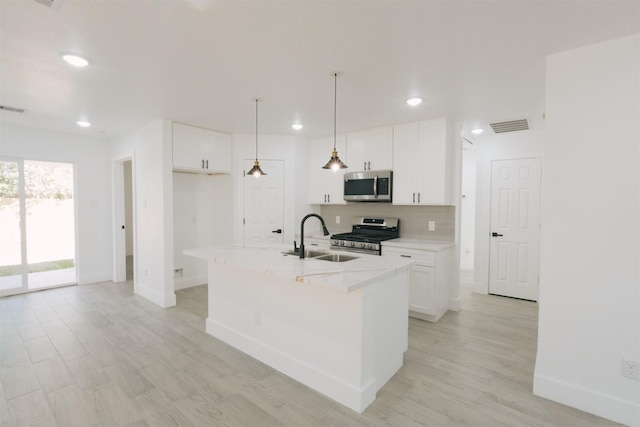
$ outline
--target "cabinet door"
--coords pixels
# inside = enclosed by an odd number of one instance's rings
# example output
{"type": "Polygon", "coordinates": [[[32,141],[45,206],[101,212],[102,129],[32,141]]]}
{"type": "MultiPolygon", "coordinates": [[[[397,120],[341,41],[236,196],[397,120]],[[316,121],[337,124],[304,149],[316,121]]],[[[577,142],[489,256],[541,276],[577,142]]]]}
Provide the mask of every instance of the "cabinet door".
{"type": "Polygon", "coordinates": [[[393,127],[387,127],[369,131],[368,150],[369,155],[367,161],[367,165],[370,170],[374,170],[393,169],[393,127]]]}
{"type": "Polygon", "coordinates": [[[205,158],[206,136],[203,129],[197,128],[176,123],[173,123],[173,169],[196,170],[201,171],[204,167],[205,158]]]}
{"type": "MultiPolygon", "coordinates": [[[[344,170],[333,171],[321,168],[330,159],[333,148],[333,137],[312,141],[308,151],[308,204],[346,204],[343,197],[344,175],[344,170]]],[[[336,140],[336,147],[339,156],[346,156],[346,136],[340,134],[336,140]]],[[[348,165],[347,158],[340,157],[348,165]]]]}
{"type": "MultiPolygon", "coordinates": [[[[344,176],[345,170],[332,171],[330,170],[321,169],[324,174],[324,178],[326,181],[326,190],[328,197],[328,204],[336,205],[337,204],[342,205],[347,203],[344,200],[344,176]]],[[[338,135],[336,141],[336,147],[339,158],[342,152],[346,156],[347,151],[346,136],[344,135],[338,135]]],[[[331,152],[333,149],[333,141],[331,138],[330,149],[327,153],[325,163],[330,158],[331,152]]],[[[341,158],[349,167],[349,158],[347,157],[341,158]]]]}
{"type": "Polygon", "coordinates": [[[369,159],[368,153],[369,149],[369,132],[359,132],[357,133],[352,133],[347,135],[346,148],[347,152],[346,153],[349,160],[348,166],[350,170],[355,172],[360,171],[367,170],[367,162],[369,159]]]}
{"type": "Polygon", "coordinates": [[[410,123],[393,127],[393,169],[394,173],[393,182],[393,204],[411,204],[415,203],[416,187],[417,180],[416,179],[417,170],[419,165],[417,157],[418,151],[418,134],[419,128],[418,123],[410,123]]]}
{"type": "Polygon", "coordinates": [[[436,315],[435,304],[435,268],[419,265],[414,265],[410,272],[409,308],[409,310],[428,315],[436,315]]]}
{"type": "Polygon", "coordinates": [[[422,204],[443,204],[447,202],[445,191],[447,166],[446,149],[446,119],[442,118],[420,122],[419,127],[418,157],[420,160],[420,166],[417,171],[417,186],[418,198],[417,203],[422,204]]]}
{"type": "Polygon", "coordinates": [[[206,140],[207,140],[206,149],[206,169],[211,172],[231,172],[232,155],[231,152],[231,136],[227,134],[211,131],[207,131],[206,140]]]}
{"type": "Polygon", "coordinates": [[[322,167],[330,155],[327,151],[329,144],[327,139],[310,141],[310,145],[308,149],[307,169],[308,181],[308,188],[307,195],[309,204],[324,204],[326,201],[326,189],[325,174],[326,170],[322,169],[322,167]]]}

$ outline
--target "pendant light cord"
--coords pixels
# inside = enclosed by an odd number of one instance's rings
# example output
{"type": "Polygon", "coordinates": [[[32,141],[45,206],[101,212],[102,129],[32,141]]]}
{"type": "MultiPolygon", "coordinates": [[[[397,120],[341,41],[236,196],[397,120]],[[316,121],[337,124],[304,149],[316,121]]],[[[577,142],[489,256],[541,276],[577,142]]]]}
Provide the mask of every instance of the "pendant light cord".
{"type": "Polygon", "coordinates": [[[337,135],[336,137],[337,127],[337,78],[338,74],[336,71],[334,74],[334,152],[336,149],[336,143],[337,135]]]}
{"type": "Polygon", "coordinates": [[[256,104],[256,144],[255,142],[256,148],[256,162],[258,159],[258,105],[259,99],[257,99],[255,100],[256,104]]]}

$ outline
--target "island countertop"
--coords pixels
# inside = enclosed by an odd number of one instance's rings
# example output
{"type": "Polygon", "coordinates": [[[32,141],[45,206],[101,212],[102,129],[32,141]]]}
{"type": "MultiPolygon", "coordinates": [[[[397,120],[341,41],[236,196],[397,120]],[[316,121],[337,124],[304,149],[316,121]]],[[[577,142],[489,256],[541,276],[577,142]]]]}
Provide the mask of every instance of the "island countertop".
{"type": "Polygon", "coordinates": [[[344,262],[333,262],[308,258],[302,259],[293,255],[284,255],[283,252],[289,249],[281,246],[247,247],[238,246],[222,246],[183,250],[186,255],[254,271],[260,271],[270,275],[292,280],[304,284],[332,289],[342,292],[351,292],[402,270],[410,268],[413,263],[410,259],[394,258],[340,251],[324,250],[328,254],[337,254],[357,257],[357,259],[344,262]]]}

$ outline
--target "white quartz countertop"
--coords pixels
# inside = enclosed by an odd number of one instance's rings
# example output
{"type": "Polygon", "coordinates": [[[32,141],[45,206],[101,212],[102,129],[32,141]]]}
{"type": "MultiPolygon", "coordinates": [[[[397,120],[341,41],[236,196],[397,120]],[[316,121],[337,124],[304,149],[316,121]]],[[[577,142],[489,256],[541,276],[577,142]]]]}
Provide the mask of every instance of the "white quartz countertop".
{"type": "Polygon", "coordinates": [[[301,259],[297,256],[282,254],[291,247],[274,246],[258,247],[224,246],[183,250],[184,254],[203,259],[254,271],[262,271],[266,274],[274,275],[304,284],[328,288],[343,292],[349,292],[359,289],[402,270],[410,268],[413,262],[407,259],[386,257],[341,251],[327,250],[323,252],[358,257],[354,260],[343,262],[331,262],[309,258],[301,259]]]}
{"type": "Polygon", "coordinates": [[[396,238],[398,239],[393,239],[382,242],[382,247],[395,247],[408,249],[412,249],[434,251],[440,251],[454,246],[453,242],[430,241],[426,240],[415,239],[407,238],[396,238]]]}

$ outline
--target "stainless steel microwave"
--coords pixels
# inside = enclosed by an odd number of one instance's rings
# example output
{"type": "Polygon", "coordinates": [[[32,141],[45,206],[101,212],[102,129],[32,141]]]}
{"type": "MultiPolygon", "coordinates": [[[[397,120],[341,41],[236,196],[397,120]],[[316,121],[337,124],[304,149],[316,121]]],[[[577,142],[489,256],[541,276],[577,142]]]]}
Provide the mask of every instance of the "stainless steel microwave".
{"type": "Polygon", "coordinates": [[[377,171],[371,171],[349,172],[344,174],[344,200],[352,202],[392,202],[392,182],[393,172],[390,170],[379,170],[377,171]]]}

